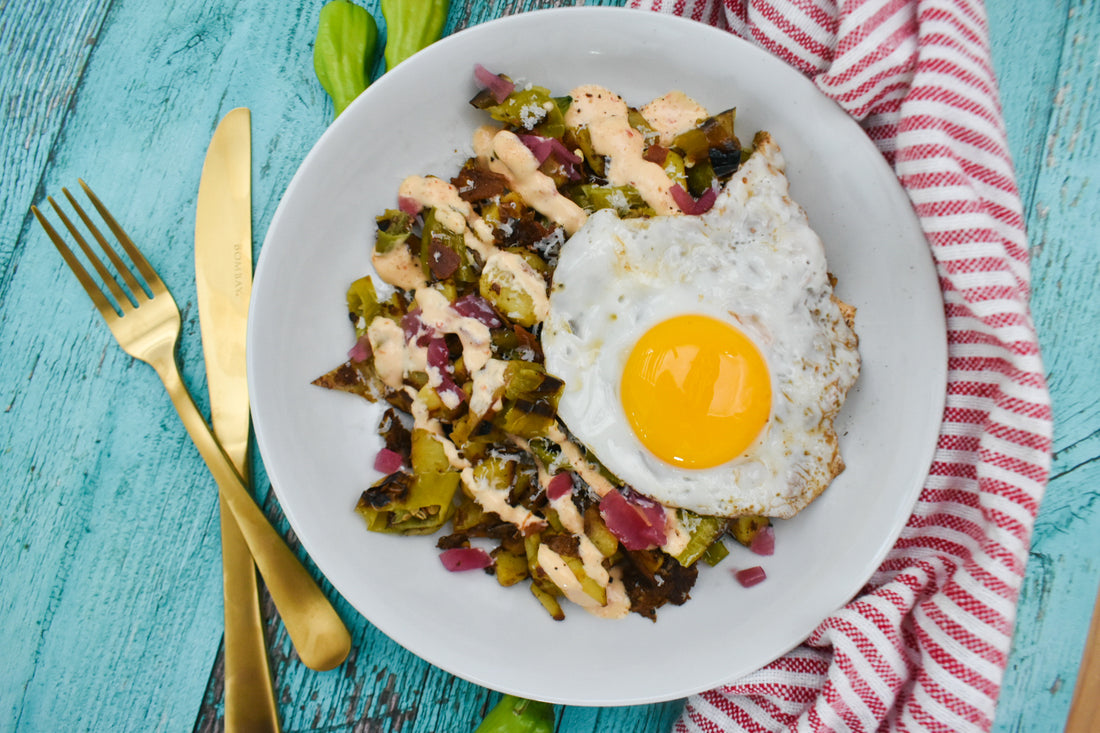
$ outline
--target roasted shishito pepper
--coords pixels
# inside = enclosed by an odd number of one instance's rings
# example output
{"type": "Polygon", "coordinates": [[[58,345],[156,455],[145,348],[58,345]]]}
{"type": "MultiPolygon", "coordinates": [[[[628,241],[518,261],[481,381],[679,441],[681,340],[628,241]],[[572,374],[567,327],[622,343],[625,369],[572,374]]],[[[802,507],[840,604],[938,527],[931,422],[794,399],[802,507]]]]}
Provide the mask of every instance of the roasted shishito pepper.
{"type": "Polygon", "coordinates": [[[476,729],[475,733],[554,733],[554,708],[549,704],[505,694],[476,729]]]}
{"type": "Polygon", "coordinates": [[[384,54],[387,71],[440,38],[447,19],[450,4],[448,0],[381,0],[381,8],[386,24],[386,40],[384,54]]]}
{"type": "Polygon", "coordinates": [[[366,9],[346,0],[331,0],[321,8],[313,54],[314,71],[322,86],[333,100],[336,117],[370,84],[370,68],[374,61],[378,38],[377,24],[373,17],[366,9]]]}

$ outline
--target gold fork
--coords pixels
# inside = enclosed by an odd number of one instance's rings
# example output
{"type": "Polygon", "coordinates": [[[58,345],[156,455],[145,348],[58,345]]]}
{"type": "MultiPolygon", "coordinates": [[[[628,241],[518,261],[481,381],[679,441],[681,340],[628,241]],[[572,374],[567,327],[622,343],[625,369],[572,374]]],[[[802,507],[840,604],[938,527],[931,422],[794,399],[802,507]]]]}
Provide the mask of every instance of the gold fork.
{"type": "Polygon", "coordinates": [[[96,255],[76,226],[52,197],[46,198],[107,287],[113,304],[36,205],[30,208],[99,311],[124,352],[152,366],[161,379],[185,427],[207,465],[236,520],[301,660],[312,669],[328,670],[342,663],[350,650],[350,634],[319,586],[262,513],[213,435],[183,383],[175,355],[181,324],[179,309],[163,282],[129,237],[83,180],[77,181],[132,262],[147,287],[143,287],[67,188],[61,191],[122,278],[120,283],[96,255]]]}

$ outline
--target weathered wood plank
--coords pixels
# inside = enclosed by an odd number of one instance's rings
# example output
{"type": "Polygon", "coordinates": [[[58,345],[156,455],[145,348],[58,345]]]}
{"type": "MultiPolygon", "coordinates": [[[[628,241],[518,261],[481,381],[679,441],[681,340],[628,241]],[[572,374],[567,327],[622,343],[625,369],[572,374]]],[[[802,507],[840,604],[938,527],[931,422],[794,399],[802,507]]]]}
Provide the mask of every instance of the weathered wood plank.
{"type": "MultiPolygon", "coordinates": [[[[0,224],[0,467],[0,645],[7,659],[0,680],[0,716],[18,729],[220,729],[220,590],[216,508],[211,482],[150,370],[122,354],[25,210],[37,198],[85,175],[138,240],[175,292],[186,321],[181,349],[186,380],[202,407],[206,399],[194,295],[191,243],[194,197],[207,140],[221,114],[239,104],[253,108],[255,237],[260,241],[285,186],[329,119],[328,103],[312,75],[309,50],[320,0],[296,3],[106,0],[0,3],[0,41],[17,68],[0,75],[5,108],[0,198],[9,214],[0,224]]],[[[1035,306],[1059,416],[1056,474],[1043,507],[1020,609],[1021,624],[998,717],[998,730],[1049,731],[1063,719],[1097,579],[1097,427],[1096,330],[1066,324],[1096,324],[1097,259],[1086,243],[1096,229],[1096,105],[1089,83],[1096,79],[1098,14],[1091,3],[1060,1],[989,4],[1009,135],[1035,245],[1035,306]]],[[[276,687],[286,730],[430,731],[472,729],[498,695],[434,669],[391,642],[337,598],[339,610],[352,628],[356,652],[350,662],[329,673],[310,672],[295,661],[288,639],[269,605],[266,612],[276,687]]],[[[615,709],[559,708],[559,731],[667,730],[680,703],[615,709]]],[[[567,4],[556,0],[455,1],[447,30],[534,7],[567,4]]],[[[285,533],[287,526],[269,495],[266,507],[285,533]]],[[[261,463],[255,459],[257,487],[268,487],[261,463]]]]}
{"type": "Polygon", "coordinates": [[[1094,88],[1100,75],[1100,8],[1086,1],[1005,6],[991,2],[991,22],[997,42],[994,46],[1010,140],[1020,178],[1032,250],[1033,308],[1055,411],[1055,457],[1051,480],[1036,523],[1027,573],[1018,606],[1017,629],[997,713],[996,731],[1047,731],[1061,728],[1067,714],[1100,577],[1100,406],[1100,376],[1094,366],[1100,350],[1100,259],[1094,244],[1099,222],[1100,165],[1100,106],[1094,88]],[[1056,59],[1057,63],[1031,63],[1042,58],[1056,59]]]}
{"type": "Polygon", "coordinates": [[[0,77],[0,97],[3,101],[3,115],[0,119],[0,139],[4,140],[0,162],[0,210],[10,213],[0,221],[0,297],[4,291],[21,232],[31,219],[25,213],[39,187],[41,175],[66,115],[109,5],[108,0],[28,0],[20,3],[4,3],[0,8],[0,46],[4,51],[5,72],[0,77]]]}
{"type": "MultiPolygon", "coordinates": [[[[3,509],[0,518],[3,625],[0,640],[6,658],[2,701],[3,717],[10,726],[33,730],[71,723],[73,730],[90,727],[80,709],[107,710],[111,721],[121,697],[135,692],[131,705],[156,728],[171,717],[171,709],[152,704],[157,692],[176,674],[209,663],[212,624],[194,624],[195,609],[170,603],[175,586],[188,585],[214,546],[202,522],[180,527],[176,517],[193,513],[187,491],[168,494],[157,487],[190,484],[192,476],[176,469],[182,444],[157,445],[158,423],[132,420],[110,400],[99,374],[110,373],[120,387],[130,378],[130,366],[117,349],[104,343],[105,331],[82,294],[54,286],[73,282],[45,241],[36,238],[31,252],[24,245],[34,235],[26,209],[40,191],[43,170],[58,153],[57,138],[66,121],[109,7],[107,2],[4,3],[1,31],[6,62],[15,67],[4,73],[3,166],[0,197],[8,214],[0,225],[0,321],[2,412],[3,509]],[[109,463],[113,444],[137,445],[133,472],[109,463]],[[141,689],[126,689],[142,668],[162,670],[141,689]],[[97,706],[89,680],[116,680],[97,706]],[[146,643],[171,634],[182,648],[146,643]],[[149,551],[173,559],[150,568],[149,551]],[[160,468],[146,460],[147,450],[162,455],[160,468]]],[[[156,395],[151,384],[140,394],[156,395]]]]}
{"type": "Polygon", "coordinates": [[[1010,148],[1025,209],[1034,220],[1034,202],[1035,190],[1046,155],[1046,145],[1057,87],[1061,56],[1068,24],[1069,0],[1052,0],[1042,4],[993,2],[987,3],[991,36],[991,47],[1010,148]],[[1020,59],[1048,59],[1047,63],[1020,63],[1020,59]]]}
{"type": "MultiPolygon", "coordinates": [[[[24,729],[180,729],[193,725],[222,630],[214,488],[151,370],[124,356],[37,227],[24,226],[15,242],[0,314],[4,403],[3,583],[3,647],[10,657],[2,693],[5,717],[24,729]]],[[[73,19],[59,19],[60,3],[17,19],[5,6],[5,28],[35,37],[56,37],[57,49],[80,47],[93,36],[88,63],[71,80],[50,82],[68,94],[64,132],[44,144],[52,157],[17,156],[20,180],[34,183],[28,193],[5,180],[4,199],[22,213],[40,184],[50,193],[84,175],[144,248],[178,298],[185,322],[181,352],[187,381],[201,405],[206,403],[194,302],[191,239],[194,195],[208,137],[221,113],[264,95],[266,123],[258,137],[257,164],[275,172],[258,197],[265,226],[280,191],[323,125],[315,100],[302,100],[305,74],[282,67],[286,57],[277,42],[306,46],[308,37],[298,37],[300,6],[260,13],[260,3],[223,4],[114,2],[98,28],[79,13],[104,10],[92,2],[71,4],[73,19]],[[252,48],[258,30],[272,28],[270,46],[252,48]]]]}

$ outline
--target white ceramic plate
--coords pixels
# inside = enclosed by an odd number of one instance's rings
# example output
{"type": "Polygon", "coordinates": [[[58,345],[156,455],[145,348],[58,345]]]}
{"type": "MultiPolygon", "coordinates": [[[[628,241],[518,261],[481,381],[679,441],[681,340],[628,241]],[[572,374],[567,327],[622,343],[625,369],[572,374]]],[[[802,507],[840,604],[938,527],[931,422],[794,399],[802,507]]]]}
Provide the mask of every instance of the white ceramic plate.
{"type": "Polygon", "coordinates": [[[946,356],[942,301],[930,255],[908,200],[881,156],[856,125],[798,73],[732,36],[700,24],[648,12],[597,8],[573,8],[525,14],[490,22],[446,38],[379,79],[324,133],[289,185],[263,245],[254,285],[248,344],[249,378],[256,435],[267,471],[283,509],[306,550],[339,592],[374,625],[416,655],[458,676],[493,689],[553,702],[580,705],[623,705],[675,699],[742,676],[766,664],[803,640],[823,618],[857,594],[897,538],[926,475],[943,411],[946,356]],[[857,306],[864,370],[838,422],[847,469],[814,505],[777,528],[777,553],[763,561],[769,580],[748,590],[738,586],[728,570],[762,562],[738,546],[718,568],[703,568],[687,605],[661,609],[656,624],[635,615],[623,620],[600,620],[570,606],[565,622],[553,622],[523,585],[506,589],[480,573],[449,573],[440,565],[433,538],[401,538],[369,533],[353,509],[360,492],[372,482],[378,408],[357,398],[311,386],[310,381],[343,361],[354,339],[343,300],[348,283],[368,272],[375,215],[395,205],[398,183],[409,173],[451,176],[470,151],[471,132],[486,119],[467,102],[478,90],[471,73],[475,63],[565,93],[580,83],[603,83],[635,105],[679,88],[715,112],[736,105],[741,139],[767,128],[785,151],[793,193],[826,243],[831,270],[839,277],[839,296],[857,306]]]}

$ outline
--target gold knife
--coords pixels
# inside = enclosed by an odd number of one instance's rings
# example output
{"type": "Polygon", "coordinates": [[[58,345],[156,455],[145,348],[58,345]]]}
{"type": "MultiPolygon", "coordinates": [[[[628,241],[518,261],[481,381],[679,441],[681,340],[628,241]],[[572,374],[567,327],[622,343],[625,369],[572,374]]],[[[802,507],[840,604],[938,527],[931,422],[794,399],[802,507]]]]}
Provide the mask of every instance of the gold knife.
{"type": "MultiPolygon", "coordinates": [[[[195,231],[196,282],[199,312],[214,432],[225,452],[248,485],[247,457],[250,427],[244,345],[251,284],[251,162],[250,111],[244,107],[230,111],[218,125],[208,150],[199,189],[195,231]]],[[[246,542],[225,501],[221,499],[221,513],[225,630],[224,639],[225,729],[230,733],[241,731],[280,731],[266,648],[255,567],[246,542]]]]}
{"type": "MultiPolygon", "coordinates": [[[[204,163],[196,214],[196,284],[214,430],[228,457],[246,479],[249,435],[249,410],[245,362],[245,332],[251,286],[251,247],[250,112],[242,107],[228,113],[216,129],[204,163]]],[[[226,616],[226,723],[262,721],[262,730],[277,730],[277,720],[259,610],[255,569],[246,544],[226,504],[221,505],[226,616]]],[[[276,593],[272,582],[278,578],[266,579],[288,633],[303,663],[316,670],[330,669],[344,661],[350,649],[350,634],[327,600],[319,593],[276,593]]]]}

